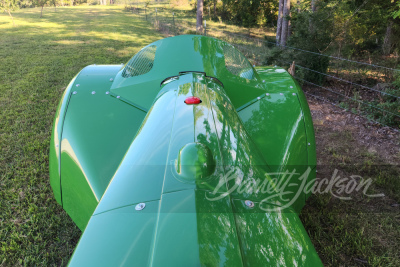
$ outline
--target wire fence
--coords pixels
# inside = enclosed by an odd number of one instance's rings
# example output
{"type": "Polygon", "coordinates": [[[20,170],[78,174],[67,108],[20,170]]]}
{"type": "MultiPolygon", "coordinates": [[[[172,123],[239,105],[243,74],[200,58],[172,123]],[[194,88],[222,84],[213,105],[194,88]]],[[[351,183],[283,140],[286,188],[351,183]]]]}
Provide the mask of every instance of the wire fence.
{"type": "Polygon", "coordinates": [[[351,112],[367,119],[372,123],[376,123],[390,128],[398,132],[400,128],[400,84],[396,87],[392,84],[397,78],[400,83],[400,70],[395,67],[382,66],[334,55],[328,55],[287,45],[278,47],[274,41],[257,38],[252,36],[204,26],[203,32],[196,32],[195,15],[184,11],[172,11],[168,8],[160,7],[151,7],[145,3],[125,7],[126,9],[152,24],[158,30],[169,37],[182,34],[202,34],[221,39],[230,43],[243,53],[254,65],[276,64],[287,69],[293,62],[291,58],[276,58],[272,61],[268,62],[271,51],[278,49],[284,54],[296,56],[300,53],[304,56],[311,55],[326,61],[328,65],[326,73],[322,72],[300,62],[294,62],[296,73],[293,77],[301,84],[304,91],[309,97],[329,103],[337,107],[351,112]],[[319,80],[315,81],[307,77],[317,75],[319,80]]]}

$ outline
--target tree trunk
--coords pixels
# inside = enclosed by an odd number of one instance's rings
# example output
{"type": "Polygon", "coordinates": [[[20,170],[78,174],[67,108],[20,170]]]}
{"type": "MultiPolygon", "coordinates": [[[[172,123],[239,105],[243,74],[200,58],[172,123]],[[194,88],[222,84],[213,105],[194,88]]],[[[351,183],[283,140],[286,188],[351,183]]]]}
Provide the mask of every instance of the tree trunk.
{"type": "Polygon", "coordinates": [[[389,55],[391,51],[392,43],[392,36],[393,20],[390,20],[387,26],[386,32],[382,48],[383,50],[383,54],[385,55],[389,55]]]}
{"type": "Polygon", "coordinates": [[[42,5],[40,18],[42,18],[42,16],[44,5],[42,5]]]}
{"type": "MultiPolygon", "coordinates": [[[[312,18],[310,18],[309,21],[309,29],[310,33],[314,32],[314,27],[312,18]]],[[[312,0],[311,3],[311,10],[313,14],[316,10],[316,0],[312,0]]]]}
{"type": "Polygon", "coordinates": [[[202,21],[203,23],[203,0],[198,0],[197,3],[197,15],[196,26],[196,30],[199,34],[200,33],[203,31],[202,21]]]}
{"type": "Polygon", "coordinates": [[[286,46],[287,41],[289,24],[290,6],[290,0],[285,0],[284,6],[283,9],[282,29],[281,34],[281,43],[280,41],[281,46],[286,46]]]}
{"type": "Polygon", "coordinates": [[[316,10],[316,0],[311,0],[311,8],[312,12],[315,12],[316,10]]]}
{"type": "Polygon", "coordinates": [[[214,17],[218,16],[216,14],[216,8],[217,0],[214,0],[214,17]]]}
{"type": "Polygon", "coordinates": [[[12,15],[11,14],[10,10],[8,8],[7,11],[12,20],[13,24],[14,27],[15,25],[15,23],[12,15]]]}
{"type": "Polygon", "coordinates": [[[282,16],[283,10],[284,0],[279,0],[279,10],[277,24],[276,41],[277,45],[281,44],[280,43],[281,35],[282,24],[282,20],[283,14],[282,16]]]}

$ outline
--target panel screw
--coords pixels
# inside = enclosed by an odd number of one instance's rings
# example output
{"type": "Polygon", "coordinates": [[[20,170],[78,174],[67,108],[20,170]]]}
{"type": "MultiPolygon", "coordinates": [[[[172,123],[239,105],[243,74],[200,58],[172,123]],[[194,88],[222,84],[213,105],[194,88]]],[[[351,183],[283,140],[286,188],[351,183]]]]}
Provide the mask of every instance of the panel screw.
{"type": "Polygon", "coordinates": [[[294,97],[296,94],[297,93],[293,93],[294,97]]]}
{"type": "Polygon", "coordinates": [[[119,96],[115,97],[118,99],[121,97],[119,96]]]}
{"type": "Polygon", "coordinates": [[[258,100],[262,99],[260,98],[262,97],[257,97],[258,100]]]}
{"type": "Polygon", "coordinates": [[[290,86],[290,88],[293,88],[293,86],[290,86]]]}
{"type": "Polygon", "coordinates": [[[312,144],[308,143],[308,147],[309,146],[312,144]]]}
{"type": "Polygon", "coordinates": [[[110,92],[108,91],[106,92],[107,96],[110,92]]]}
{"type": "Polygon", "coordinates": [[[135,210],[140,211],[144,209],[146,205],[144,204],[146,203],[140,203],[135,206],[135,210]]]}
{"type": "Polygon", "coordinates": [[[111,83],[113,80],[113,78],[110,78],[111,83]]]}
{"type": "Polygon", "coordinates": [[[93,96],[96,92],[94,91],[92,91],[93,96]]]}
{"type": "Polygon", "coordinates": [[[280,93],[281,96],[283,96],[283,93],[280,93]]]}
{"type": "Polygon", "coordinates": [[[77,91],[74,91],[73,93],[74,95],[77,94],[77,91]]]}
{"type": "Polygon", "coordinates": [[[264,83],[265,83],[265,80],[261,81],[264,83]]]}
{"type": "Polygon", "coordinates": [[[246,200],[245,203],[245,205],[251,208],[255,207],[254,206],[254,202],[250,201],[251,200],[246,200]]]}
{"type": "Polygon", "coordinates": [[[269,96],[269,93],[266,93],[266,96],[269,96]]]}
{"type": "Polygon", "coordinates": [[[80,85],[81,84],[76,84],[76,87],[79,87],[80,85]]]}

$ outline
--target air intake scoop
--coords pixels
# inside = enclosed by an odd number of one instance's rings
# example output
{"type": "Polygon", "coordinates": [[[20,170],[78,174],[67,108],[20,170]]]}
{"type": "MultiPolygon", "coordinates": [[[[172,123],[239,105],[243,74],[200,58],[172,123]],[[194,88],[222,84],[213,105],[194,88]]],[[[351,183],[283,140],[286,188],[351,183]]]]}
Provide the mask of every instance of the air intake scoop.
{"type": "Polygon", "coordinates": [[[178,157],[175,163],[176,171],[179,176],[183,179],[189,181],[193,181],[203,179],[209,176],[214,173],[215,169],[215,162],[212,154],[210,150],[206,145],[199,143],[190,143],[183,146],[179,152],[178,157]]]}

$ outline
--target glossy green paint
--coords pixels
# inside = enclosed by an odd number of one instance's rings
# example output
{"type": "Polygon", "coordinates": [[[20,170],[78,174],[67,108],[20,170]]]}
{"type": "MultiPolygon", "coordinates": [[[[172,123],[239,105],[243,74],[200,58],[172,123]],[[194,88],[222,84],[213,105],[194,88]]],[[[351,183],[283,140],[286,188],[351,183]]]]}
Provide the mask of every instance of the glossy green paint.
{"type": "MultiPolygon", "coordinates": [[[[300,89],[285,71],[272,68],[246,69],[245,74],[254,71],[251,80],[241,77],[243,70],[236,75],[228,69],[224,52],[229,45],[213,38],[189,35],[164,39],[153,43],[157,47],[153,68],[145,74],[128,78],[123,78],[121,66],[91,66],[83,70],[72,83],[63,100],[69,106],[59,112],[62,122],[59,155],[51,151],[51,157],[59,157],[61,173],[62,206],[84,232],[70,262],[70,266],[254,266],[277,265],[319,266],[321,263],[296,213],[304,204],[307,194],[298,190],[297,200],[292,203],[278,196],[279,181],[288,181],[287,176],[273,174],[294,166],[299,171],[309,170],[307,166],[315,166],[315,146],[306,144],[314,139],[310,114],[300,89]],[[264,181],[271,188],[268,192],[245,190],[256,180],[264,181]],[[196,105],[188,105],[183,101],[190,96],[197,96],[203,101],[196,105]],[[139,202],[146,204],[143,210],[134,209],[139,202]],[[249,199],[256,205],[252,208],[243,204],[249,199]]],[[[315,172],[307,177],[298,178],[296,188],[303,182],[312,182],[315,172]]],[[[57,188],[57,173],[51,171],[53,190],[57,188]]]]}
{"type": "Polygon", "coordinates": [[[86,249],[76,249],[69,263],[69,266],[149,266],[150,264],[154,230],[157,221],[159,206],[159,201],[146,202],[146,208],[142,211],[136,211],[134,206],[125,207],[94,216],[91,219],[79,242],[79,246],[86,249]]]}
{"type": "Polygon", "coordinates": [[[160,89],[160,84],[165,78],[178,75],[180,72],[191,71],[202,72],[211,77],[216,77],[231,89],[228,93],[234,105],[238,107],[257,97],[265,91],[263,86],[260,81],[255,71],[255,80],[250,80],[239,77],[229,72],[225,66],[224,46],[231,46],[230,44],[213,38],[208,38],[203,36],[191,35],[182,35],[177,37],[163,39],[150,44],[157,46],[154,64],[153,68],[145,74],[127,79],[122,76],[122,69],[116,76],[112,86],[111,92],[125,100],[143,107],[148,110],[151,106],[160,89]],[[246,90],[246,94],[243,94],[243,90],[246,90]]]}
{"type": "Polygon", "coordinates": [[[61,177],[62,199],[63,208],[67,211],[79,228],[83,230],[109,183],[145,116],[144,112],[107,94],[112,84],[110,80],[120,70],[122,66],[89,66],[82,70],[75,80],[69,93],[68,109],[64,116],[60,141],[61,169],[61,177]]]}
{"type": "Polygon", "coordinates": [[[215,162],[212,154],[209,148],[205,145],[201,143],[189,143],[183,147],[180,151],[177,159],[175,163],[175,169],[178,176],[183,179],[189,181],[204,179],[208,177],[214,173],[215,169],[215,162]]]}
{"type": "Polygon", "coordinates": [[[66,111],[71,93],[71,89],[75,81],[76,75],[71,81],[64,92],[57,108],[53,124],[50,146],[49,168],[50,176],[50,184],[54,193],[56,199],[58,203],[62,205],[61,193],[60,166],[60,154],[61,140],[62,128],[66,111]]]}
{"type": "Polygon", "coordinates": [[[234,200],[233,205],[236,211],[235,215],[236,225],[240,239],[244,266],[322,266],[321,262],[312,244],[310,243],[308,235],[296,213],[286,210],[282,212],[272,212],[264,213],[258,208],[250,209],[245,205],[243,201],[234,200]],[[260,253],[254,253],[254,251],[260,251],[260,253]]]}

